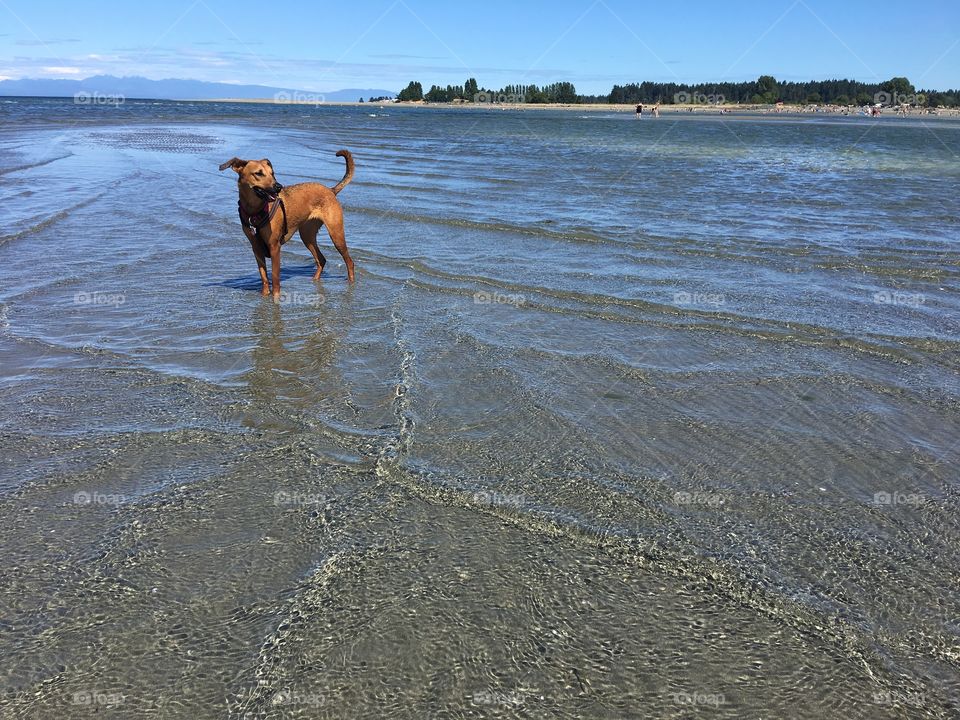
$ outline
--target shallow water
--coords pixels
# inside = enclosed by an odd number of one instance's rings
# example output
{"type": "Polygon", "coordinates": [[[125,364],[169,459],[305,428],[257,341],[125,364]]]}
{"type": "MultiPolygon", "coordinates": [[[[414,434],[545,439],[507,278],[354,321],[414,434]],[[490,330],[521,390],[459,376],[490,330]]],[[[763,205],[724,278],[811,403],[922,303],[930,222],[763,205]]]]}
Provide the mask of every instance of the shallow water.
{"type": "Polygon", "coordinates": [[[630,115],[130,102],[118,107],[8,98],[0,103],[0,246],[5,251],[0,292],[0,544],[7,558],[0,569],[0,717],[220,718],[628,717],[945,718],[960,714],[960,537],[957,520],[960,122],[887,118],[664,117],[636,122],[630,115]],[[357,156],[357,178],[341,195],[358,277],[351,287],[336,251],[320,232],[328,269],[314,284],[309,255],[296,238],[284,248],[282,303],[261,299],[254,260],[237,222],[235,176],[215,169],[230,156],[270,157],[283,184],[316,179],[332,185],[342,176],[341,146],[357,156]]]}

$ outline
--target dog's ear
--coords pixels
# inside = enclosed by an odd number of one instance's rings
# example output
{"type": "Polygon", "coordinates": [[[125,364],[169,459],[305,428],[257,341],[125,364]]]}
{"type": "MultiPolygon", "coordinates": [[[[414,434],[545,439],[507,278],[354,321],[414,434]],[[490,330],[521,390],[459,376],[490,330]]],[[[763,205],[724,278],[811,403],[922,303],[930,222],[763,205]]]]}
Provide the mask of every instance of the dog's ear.
{"type": "Polygon", "coordinates": [[[244,160],[235,157],[229,160],[218,167],[221,172],[229,167],[239,173],[242,168],[246,165],[248,161],[244,160]]]}
{"type": "Polygon", "coordinates": [[[266,163],[273,171],[273,166],[270,160],[266,158],[265,158],[260,161],[266,163]]]}

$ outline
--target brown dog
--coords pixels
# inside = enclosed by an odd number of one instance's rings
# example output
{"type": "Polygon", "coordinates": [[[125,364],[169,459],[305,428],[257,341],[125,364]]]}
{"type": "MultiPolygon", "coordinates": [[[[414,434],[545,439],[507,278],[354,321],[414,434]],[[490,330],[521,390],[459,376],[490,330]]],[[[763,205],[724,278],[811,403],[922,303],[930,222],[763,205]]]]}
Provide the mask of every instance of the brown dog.
{"type": "Polygon", "coordinates": [[[238,172],[239,200],[239,213],[244,232],[251,244],[257,263],[262,284],[261,294],[280,297],[280,247],[298,231],[302,241],[313,257],[317,267],[313,280],[319,279],[326,261],[315,242],[320,225],[325,225],[333,243],[345,262],[349,281],[354,281],[354,264],[350,256],[345,239],[342,208],[336,196],[353,178],[355,161],[348,150],[340,150],[335,154],[346,159],[346,174],[333,189],[319,183],[302,183],[285,188],[276,181],[270,160],[241,160],[235,157],[219,166],[221,171],[229,167],[238,172]],[[272,289],[266,271],[266,257],[272,260],[272,289]]]}

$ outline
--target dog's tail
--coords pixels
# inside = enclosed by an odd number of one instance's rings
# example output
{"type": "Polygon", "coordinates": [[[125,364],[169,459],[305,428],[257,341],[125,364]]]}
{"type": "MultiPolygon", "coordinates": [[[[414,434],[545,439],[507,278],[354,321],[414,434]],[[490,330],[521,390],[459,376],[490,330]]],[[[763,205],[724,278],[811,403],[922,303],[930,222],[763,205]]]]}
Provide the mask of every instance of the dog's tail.
{"type": "Polygon", "coordinates": [[[340,157],[344,157],[346,162],[346,171],[344,176],[338,184],[332,188],[334,194],[338,194],[346,185],[350,183],[353,177],[355,165],[352,154],[347,149],[342,149],[335,154],[340,157]]]}

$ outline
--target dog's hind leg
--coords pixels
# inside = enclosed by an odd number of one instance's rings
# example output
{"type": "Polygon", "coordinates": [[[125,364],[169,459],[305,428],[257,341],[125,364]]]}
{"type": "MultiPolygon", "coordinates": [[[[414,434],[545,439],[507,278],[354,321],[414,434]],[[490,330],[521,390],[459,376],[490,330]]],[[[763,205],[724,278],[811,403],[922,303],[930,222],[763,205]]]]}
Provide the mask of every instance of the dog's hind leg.
{"type": "Polygon", "coordinates": [[[317,268],[312,280],[318,280],[326,263],[326,259],[317,244],[316,238],[321,222],[316,220],[308,220],[300,225],[299,232],[301,240],[310,252],[314,259],[317,268]]]}
{"type": "Polygon", "coordinates": [[[333,243],[343,259],[347,267],[348,279],[350,282],[354,282],[354,263],[349,253],[345,239],[343,220],[342,215],[337,217],[328,219],[326,222],[327,229],[333,243]]]}

